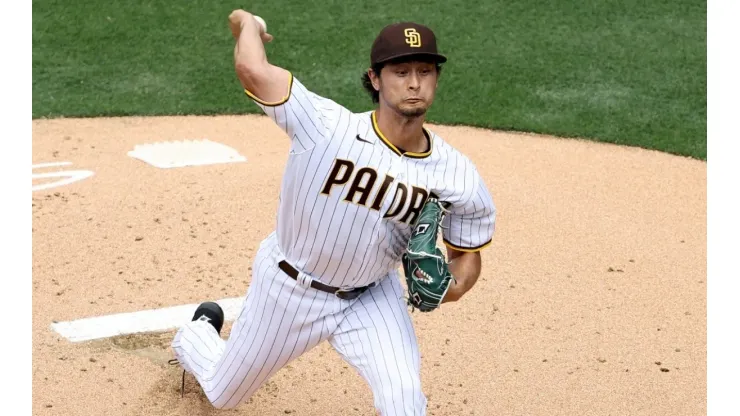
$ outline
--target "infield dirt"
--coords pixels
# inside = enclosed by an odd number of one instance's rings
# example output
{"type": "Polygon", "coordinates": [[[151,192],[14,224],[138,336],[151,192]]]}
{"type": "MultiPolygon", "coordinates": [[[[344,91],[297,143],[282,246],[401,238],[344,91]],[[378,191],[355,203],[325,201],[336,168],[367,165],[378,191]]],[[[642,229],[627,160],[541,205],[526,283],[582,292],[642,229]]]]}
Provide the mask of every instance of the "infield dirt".
{"type": "MultiPolygon", "coordinates": [[[[471,157],[481,171],[499,211],[493,245],[483,251],[483,272],[476,287],[461,301],[429,314],[413,313],[422,355],[422,380],[431,415],[706,415],[706,162],[651,151],[577,140],[429,124],[429,128],[471,157]]],[[[218,414],[291,415],[374,415],[369,387],[327,344],[320,345],[284,368],[247,403],[232,411],[213,410],[191,376],[186,377],[186,397],[180,398],[180,369],[169,365],[171,332],[71,343],[50,329],[51,322],[243,296],[251,279],[251,261],[260,242],[274,227],[280,180],[288,149],[287,137],[266,116],[238,116],[33,120],[33,164],[71,160],[73,169],[93,170],[94,176],[59,188],[33,192],[33,413],[39,415],[214,415],[218,414]],[[126,155],[137,143],[204,138],[229,145],[248,158],[245,163],[158,170],[126,155]]],[[[221,333],[228,336],[230,322],[221,333]]]]}

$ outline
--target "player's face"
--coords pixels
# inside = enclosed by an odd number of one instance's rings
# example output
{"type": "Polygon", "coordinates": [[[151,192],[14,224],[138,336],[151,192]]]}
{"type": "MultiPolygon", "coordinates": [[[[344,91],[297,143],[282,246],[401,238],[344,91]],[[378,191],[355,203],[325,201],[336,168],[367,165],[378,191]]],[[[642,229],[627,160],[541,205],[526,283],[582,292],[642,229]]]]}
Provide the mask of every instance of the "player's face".
{"type": "Polygon", "coordinates": [[[378,83],[381,101],[401,114],[408,117],[417,117],[423,115],[432,104],[437,86],[438,74],[434,63],[413,61],[412,62],[394,63],[386,65],[382,68],[378,83]]]}

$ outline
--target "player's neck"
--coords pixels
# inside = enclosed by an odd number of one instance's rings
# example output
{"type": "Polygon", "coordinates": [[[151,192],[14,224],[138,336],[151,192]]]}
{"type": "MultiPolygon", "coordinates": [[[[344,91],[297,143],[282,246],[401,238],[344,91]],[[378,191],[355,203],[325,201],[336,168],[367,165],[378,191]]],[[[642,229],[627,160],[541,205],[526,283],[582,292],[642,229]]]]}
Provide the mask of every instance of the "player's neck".
{"type": "Polygon", "coordinates": [[[422,153],[429,150],[429,143],[423,131],[424,116],[411,118],[401,115],[389,108],[380,106],[375,113],[377,123],[379,129],[388,141],[398,148],[407,152],[422,153]]]}

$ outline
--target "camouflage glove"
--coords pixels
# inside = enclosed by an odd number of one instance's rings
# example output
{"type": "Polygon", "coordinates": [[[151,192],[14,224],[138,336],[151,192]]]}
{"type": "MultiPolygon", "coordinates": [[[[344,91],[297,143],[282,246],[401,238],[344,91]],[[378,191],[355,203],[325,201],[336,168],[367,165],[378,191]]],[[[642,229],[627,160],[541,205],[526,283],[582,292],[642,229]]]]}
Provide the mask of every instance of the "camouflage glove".
{"type": "Polygon", "coordinates": [[[408,304],[424,312],[432,311],[438,308],[448,290],[453,278],[448,268],[448,264],[442,252],[437,246],[437,237],[445,211],[439,201],[435,198],[429,198],[423,207],[415,224],[408,242],[406,251],[402,256],[402,262],[408,288],[408,304]]]}

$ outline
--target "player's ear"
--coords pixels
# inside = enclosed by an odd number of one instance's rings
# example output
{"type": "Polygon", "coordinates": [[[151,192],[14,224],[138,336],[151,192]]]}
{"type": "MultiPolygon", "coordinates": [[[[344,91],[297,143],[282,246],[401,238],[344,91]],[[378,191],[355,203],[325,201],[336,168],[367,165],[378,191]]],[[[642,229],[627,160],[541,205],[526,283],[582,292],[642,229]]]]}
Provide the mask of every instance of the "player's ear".
{"type": "Polygon", "coordinates": [[[367,73],[373,87],[376,91],[380,91],[380,85],[379,74],[376,74],[372,68],[368,68],[367,73]]]}

